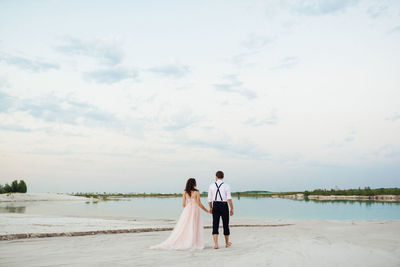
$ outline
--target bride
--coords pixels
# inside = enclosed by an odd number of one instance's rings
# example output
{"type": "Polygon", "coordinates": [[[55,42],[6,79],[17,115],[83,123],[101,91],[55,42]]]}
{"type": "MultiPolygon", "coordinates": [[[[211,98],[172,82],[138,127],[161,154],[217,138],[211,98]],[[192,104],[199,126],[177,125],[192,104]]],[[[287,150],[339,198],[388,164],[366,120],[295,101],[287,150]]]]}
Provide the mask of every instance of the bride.
{"type": "Polygon", "coordinates": [[[200,208],[204,210],[205,212],[210,213],[202,204],[200,200],[200,194],[198,189],[196,189],[196,180],[190,177],[187,181],[185,190],[184,190],[182,199],[184,208],[173,230],[168,238],[160,244],[150,247],[150,249],[162,249],[185,250],[204,249],[203,228],[203,224],[200,212],[200,208]]]}

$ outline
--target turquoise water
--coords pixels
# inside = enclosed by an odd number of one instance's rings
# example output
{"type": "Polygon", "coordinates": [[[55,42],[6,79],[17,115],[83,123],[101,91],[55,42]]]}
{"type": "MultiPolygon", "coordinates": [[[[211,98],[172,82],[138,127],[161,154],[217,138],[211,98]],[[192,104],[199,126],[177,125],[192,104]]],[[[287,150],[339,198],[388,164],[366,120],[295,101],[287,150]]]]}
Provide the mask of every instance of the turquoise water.
{"type": "MultiPolygon", "coordinates": [[[[304,219],[327,220],[400,220],[400,203],[367,202],[351,201],[328,201],[324,202],[308,201],[301,201],[285,199],[261,198],[234,198],[235,216],[239,218],[272,219],[304,219]]],[[[8,203],[4,202],[0,204],[0,213],[17,213],[41,215],[116,218],[127,218],[176,219],[182,211],[182,204],[180,198],[130,198],[118,200],[100,201],[96,203],[80,201],[47,201],[8,203]]],[[[203,205],[207,206],[206,199],[202,199],[203,205]]],[[[205,212],[202,216],[209,216],[205,212]]]]}

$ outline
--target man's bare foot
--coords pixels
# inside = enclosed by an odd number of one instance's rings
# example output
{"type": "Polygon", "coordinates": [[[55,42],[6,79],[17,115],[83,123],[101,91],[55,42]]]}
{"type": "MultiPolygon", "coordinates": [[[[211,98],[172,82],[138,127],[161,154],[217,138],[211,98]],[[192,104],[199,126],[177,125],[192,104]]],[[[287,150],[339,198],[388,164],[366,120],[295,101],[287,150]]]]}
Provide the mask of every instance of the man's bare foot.
{"type": "Polygon", "coordinates": [[[216,246],[215,244],[214,249],[218,249],[219,248],[217,244],[216,246]]]}
{"type": "Polygon", "coordinates": [[[226,243],[226,248],[230,247],[232,244],[233,243],[230,242],[226,243]]]}

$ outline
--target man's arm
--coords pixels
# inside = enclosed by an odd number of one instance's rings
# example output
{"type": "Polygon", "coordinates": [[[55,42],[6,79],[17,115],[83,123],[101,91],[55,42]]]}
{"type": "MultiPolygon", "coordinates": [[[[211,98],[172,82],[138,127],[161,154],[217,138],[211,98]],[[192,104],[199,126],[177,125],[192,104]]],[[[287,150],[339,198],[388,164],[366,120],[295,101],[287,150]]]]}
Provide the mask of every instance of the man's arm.
{"type": "Polygon", "coordinates": [[[234,211],[232,199],[228,199],[228,201],[230,208],[230,216],[233,216],[234,215],[234,211]]]}
{"type": "Polygon", "coordinates": [[[229,204],[230,208],[230,216],[233,216],[234,214],[234,210],[232,198],[231,193],[230,187],[228,185],[226,192],[227,190],[227,200],[229,204]]]}
{"type": "Polygon", "coordinates": [[[212,213],[212,196],[211,191],[211,187],[210,185],[208,192],[208,201],[210,213],[212,213]]]}

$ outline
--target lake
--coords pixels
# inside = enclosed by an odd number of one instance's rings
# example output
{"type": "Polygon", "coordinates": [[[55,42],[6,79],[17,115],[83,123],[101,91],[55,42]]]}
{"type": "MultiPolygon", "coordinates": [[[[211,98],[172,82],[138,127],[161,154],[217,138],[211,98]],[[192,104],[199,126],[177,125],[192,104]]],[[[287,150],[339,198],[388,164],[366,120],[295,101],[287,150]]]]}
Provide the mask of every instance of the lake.
{"type": "MultiPolygon", "coordinates": [[[[344,201],[302,201],[285,199],[267,198],[250,198],[243,197],[233,199],[235,208],[235,217],[242,218],[267,219],[301,219],[324,220],[400,220],[400,203],[376,202],[344,201]]],[[[97,203],[81,201],[43,201],[21,202],[4,202],[0,203],[0,213],[19,213],[41,215],[112,218],[153,219],[177,219],[182,209],[181,198],[149,198],[127,198],[118,200],[100,201],[97,203]]],[[[206,197],[201,200],[206,207],[206,197]]],[[[209,215],[202,213],[204,217],[209,215]]]]}

